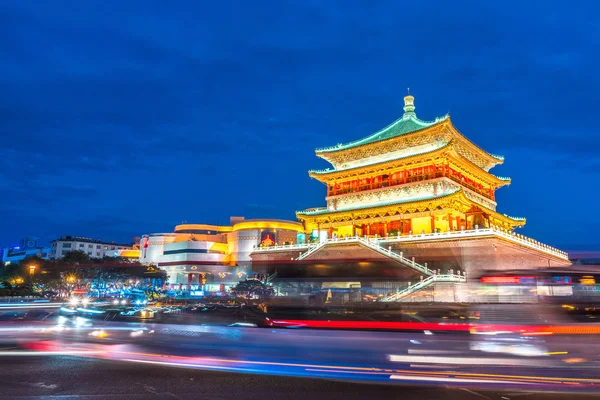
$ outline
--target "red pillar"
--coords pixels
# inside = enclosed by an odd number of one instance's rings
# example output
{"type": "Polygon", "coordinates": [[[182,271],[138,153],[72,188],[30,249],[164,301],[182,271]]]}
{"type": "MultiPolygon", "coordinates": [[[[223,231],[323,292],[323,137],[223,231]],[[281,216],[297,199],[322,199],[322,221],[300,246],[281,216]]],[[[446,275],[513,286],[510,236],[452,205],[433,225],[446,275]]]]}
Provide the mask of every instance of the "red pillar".
{"type": "Polygon", "coordinates": [[[433,214],[431,217],[431,232],[434,233],[435,231],[435,217],[433,214]]]}
{"type": "Polygon", "coordinates": [[[367,225],[366,229],[367,231],[367,236],[370,236],[370,225],[371,224],[367,225]]]}
{"type": "Polygon", "coordinates": [[[354,220],[352,223],[352,236],[356,236],[356,225],[354,224],[354,220]]]}

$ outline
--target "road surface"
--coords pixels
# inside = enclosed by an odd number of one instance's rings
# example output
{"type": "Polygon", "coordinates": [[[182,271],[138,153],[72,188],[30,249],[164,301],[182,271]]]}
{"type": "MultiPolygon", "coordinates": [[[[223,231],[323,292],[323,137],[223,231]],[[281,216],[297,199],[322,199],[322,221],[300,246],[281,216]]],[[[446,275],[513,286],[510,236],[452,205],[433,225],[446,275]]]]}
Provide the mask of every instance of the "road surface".
{"type": "MultiPolygon", "coordinates": [[[[488,391],[426,386],[405,386],[348,382],[317,379],[231,373],[138,364],[63,356],[41,357],[5,357],[0,360],[2,371],[0,375],[0,399],[27,400],[42,398],[46,400],[55,400],[75,399],[79,400],[198,399],[220,400],[225,399],[265,400],[272,399],[301,400],[316,399],[337,400],[369,399],[436,400],[521,400],[556,400],[565,399],[565,393],[528,393],[517,391],[488,391]]],[[[568,399],[594,399],[593,395],[569,395],[568,399]]]]}

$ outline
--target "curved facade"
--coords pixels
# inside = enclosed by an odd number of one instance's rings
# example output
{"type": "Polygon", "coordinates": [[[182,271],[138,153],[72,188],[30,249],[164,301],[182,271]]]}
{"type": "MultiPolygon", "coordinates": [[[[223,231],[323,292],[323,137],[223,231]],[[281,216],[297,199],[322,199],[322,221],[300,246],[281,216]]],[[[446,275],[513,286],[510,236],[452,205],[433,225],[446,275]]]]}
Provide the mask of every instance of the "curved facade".
{"type": "Polygon", "coordinates": [[[140,241],[140,263],[148,265],[156,265],[168,272],[170,283],[174,289],[191,292],[195,294],[221,291],[245,278],[251,271],[251,262],[250,253],[261,244],[295,244],[298,233],[303,232],[303,225],[297,222],[281,220],[245,220],[241,217],[231,217],[231,225],[223,226],[200,224],[184,224],[176,226],[173,233],[160,233],[144,235],[140,241]]]}

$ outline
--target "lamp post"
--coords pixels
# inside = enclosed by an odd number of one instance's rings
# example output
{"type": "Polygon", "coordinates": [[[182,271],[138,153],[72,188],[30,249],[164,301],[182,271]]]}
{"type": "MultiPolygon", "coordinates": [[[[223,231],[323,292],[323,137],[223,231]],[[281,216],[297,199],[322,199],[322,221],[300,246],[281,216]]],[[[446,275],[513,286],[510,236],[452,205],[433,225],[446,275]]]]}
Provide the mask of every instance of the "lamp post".
{"type": "Polygon", "coordinates": [[[29,268],[29,276],[30,290],[33,294],[33,276],[35,272],[36,268],[36,265],[30,265],[29,268]]]}
{"type": "Polygon", "coordinates": [[[67,287],[68,295],[70,295],[74,287],[74,285],[76,281],[76,279],[74,275],[68,275],[65,278],[66,283],[67,281],[67,287]]]}

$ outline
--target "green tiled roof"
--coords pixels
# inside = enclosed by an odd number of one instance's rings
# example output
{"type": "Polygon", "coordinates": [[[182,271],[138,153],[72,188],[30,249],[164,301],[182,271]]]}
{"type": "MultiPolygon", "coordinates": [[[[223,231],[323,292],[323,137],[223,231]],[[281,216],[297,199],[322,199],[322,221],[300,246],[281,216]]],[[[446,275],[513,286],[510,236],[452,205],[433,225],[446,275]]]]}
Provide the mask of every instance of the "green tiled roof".
{"type": "Polygon", "coordinates": [[[446,115],[431,122],[419,120],[414,114],[405,114],[403,117],[397,120],[385,128],[369,136],[362,139],[344,144],[339,144],[334,146],[318,149],[315,152],[331,152],[354,147],[387,139],[388,139],[427,128],[446,120],[450,116],[446,115]]]}
{"type": "MultiPolygon", "coordinates": [[[[387,160],[379,160],[369,163],[354,166],[350,167],[336,169],[332,169],[328,168],[323,170],[309,170],[309,173],[318,174],[318,175],[341,171],[364,168],[363,167],[382,163],[392,161],[391,158],[387,160]]],[[[447,143],[439,142],[435,148],[431,149],[427,149],[423,151],[412,153],[399,157],[395,158],[395,160],[411,157],[419,155],[423,155],[437,151],[447,146],[451,143],[447,143]]]]}
{"type": "Polygon", "coordinates": [[[437,199],[452,195],[461,190],[462,189],[457,188],[454,190],[439,196],[435,196],[432,194],[427,196],[417,197],[386,202],[375,203],[357,207],[351,208],[347,208],[336,210],[328,210],[327,208],[317,209],[313,211],[298,211],[295,213],[302,215],[316,215],[330,213],[341,212],[345,212],[353,210],[357,210],[375,207],[393,205],[420,201],[437,199]]]}

